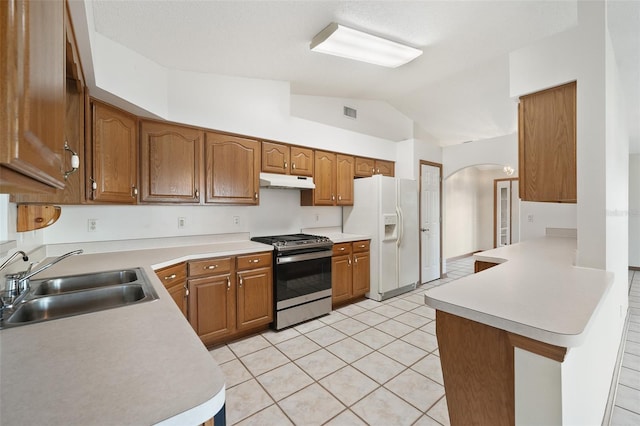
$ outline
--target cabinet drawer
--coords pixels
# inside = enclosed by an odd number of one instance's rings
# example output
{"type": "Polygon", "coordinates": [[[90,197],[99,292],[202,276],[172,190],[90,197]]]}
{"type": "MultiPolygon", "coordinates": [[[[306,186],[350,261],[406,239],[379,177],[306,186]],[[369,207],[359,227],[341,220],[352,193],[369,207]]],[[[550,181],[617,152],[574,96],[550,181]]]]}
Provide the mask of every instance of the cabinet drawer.
{"type": "Polygon", "coordinates": [[[334,256],[347,254],[351,254],[352,249],[352,245],[349,241],[348,243],[344,243],[334,244],[333,247],[333,254],[334,256]]]}
{"type": "Polygon", "coordinates": [[[228,273],[231,269],[231,257],[226,257],[224,258],[213,258],[188,262],[188,273],[189,277],[208,275],[212,275],[222,273],[228,273]]]}
{"type": "Polygon", "coordinates": [[[353,242],[353,251],[356,252],[366,252],[370,250],[370,242],[371,241],[368,240],[364,241],[357,241],[353,242]]]}
{"type": "Polygon", "coordinates": [[[247,255],[237,256],[237,269],[240,270],[252,269],[254,268],[270,266],[272,265],[272,252],[266,252],[264,253],[259,253],[247,255]]]}
{"type": "Polygon", "coordinates": [[[183,284],[187,276],[186,265],[185,263],[180,263],[180,264],[169,266],[155,271],[156,274],[166,288],[170,288],[175,285],[183,284]]]}

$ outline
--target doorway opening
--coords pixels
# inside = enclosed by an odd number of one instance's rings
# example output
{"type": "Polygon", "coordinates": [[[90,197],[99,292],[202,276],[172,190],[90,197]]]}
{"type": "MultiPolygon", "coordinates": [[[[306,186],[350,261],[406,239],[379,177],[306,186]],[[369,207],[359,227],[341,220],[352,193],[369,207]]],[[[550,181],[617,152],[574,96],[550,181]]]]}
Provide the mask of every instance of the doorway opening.
{"type": "Polygon", "coordinates": [[[420,275],[420,282],[425,283],[441,278],[443,268],[442,259],[442,164],[420,160],[420,275]]]}

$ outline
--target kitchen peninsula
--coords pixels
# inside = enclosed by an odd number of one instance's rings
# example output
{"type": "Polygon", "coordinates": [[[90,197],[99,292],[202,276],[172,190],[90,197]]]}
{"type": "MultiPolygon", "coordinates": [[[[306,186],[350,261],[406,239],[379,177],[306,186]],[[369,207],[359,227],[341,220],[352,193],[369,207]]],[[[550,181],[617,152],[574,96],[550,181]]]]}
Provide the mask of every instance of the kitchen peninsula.
{"type": "Polygon", "coordinates": [[[497,264],[486,270],[427,291],[425,295],[426,304],[436,309],[436,327],[450,418],[452,425],[471,424],[563,424],[563,365],[571,361],[572,349],[583,345],[589,340],[589,329],[613,282],[613,274],[607,271],[575,267],[576,238],[549,236],[475,254],[475,261],[497,264]]]}

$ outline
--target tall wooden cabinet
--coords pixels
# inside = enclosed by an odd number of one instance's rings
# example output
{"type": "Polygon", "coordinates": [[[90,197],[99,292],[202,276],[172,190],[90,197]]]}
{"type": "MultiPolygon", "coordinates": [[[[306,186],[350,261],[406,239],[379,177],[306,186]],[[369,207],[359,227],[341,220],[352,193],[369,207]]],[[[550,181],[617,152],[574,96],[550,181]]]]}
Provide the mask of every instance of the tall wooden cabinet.
{"type": "Polygon", "coordinates": [[[42,191],[65,187],[63,163],[64,147],[65,65],[65,49],[64,4],[63,0],[42,1],[6,0],[0,3],[0,103],[0,179],[0,191],[12,193],[42,191]]]}
{"type": "Polygon", "coordinates": [[[567,84],[521,97],[519,105],[519,191],[522,201],[555,202],[568,202],[575,203],[577,199],[576,134],[576,82],[567,84]]]}
{"type": "Polygon", "coordinates": [[[219,133],[207,132],[205,143],[206,203],[221,203],[259,205],[259,176],[261,168],[261,147],[259,141],[219,133]]]}
{"type": "Polygon", "coordinates": [[[312,190],[301,190],[301,204],[306,206],[311,205],[320,206],[353,205],[353,184],[355,159],[351,156],[316,150],[314,154],[314,181],[316,188],[312,190]]]}
{"type": "Polygon", "coordinates": [[[140,202],[176,203],[195,204],[200,203],[201,173],[201,152],[204,136],[204,132],[200,129],[152,121],[142,121],[140,127],[141,143],[141,171],[140,175],[141,187],[140,202]]]}

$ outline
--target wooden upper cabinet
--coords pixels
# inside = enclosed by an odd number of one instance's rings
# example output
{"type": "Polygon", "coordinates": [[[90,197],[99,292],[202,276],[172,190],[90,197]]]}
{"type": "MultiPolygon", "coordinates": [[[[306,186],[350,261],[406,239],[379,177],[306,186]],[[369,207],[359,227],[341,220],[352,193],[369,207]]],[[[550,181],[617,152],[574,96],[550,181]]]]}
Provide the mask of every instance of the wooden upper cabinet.
{"type": "Polygon", "coordinates": [[[521,97],[519,107],[519,192],[522,201],[555,202],[577,202],[576,147],[576,82],[567,84],[521,97]]]}
{"type": "Polygon", "coordinates": [[[385,176],[394,177],[394,162],[390,161],[380,160],[375,160],[375,174],[380,174],[385,176]]]}
{"type": "Polygon", "coordinates": [[[313,150],[309,148],[305,148],[270,142],[262,141],[262,171],[270,173],[288,174],[302,176],[313,176],[313,150]]]}
{"type": "Polygon", "coordinates": [[[253,205],[259,205],[259,176],[261,168],[261,146],[259,141],[217,133],[207,132],[205,141],[206,187],[206,203],[246,204],[253,205]]]}
{"type": "Polygon", "coordinates": [[[141,194],[140,198],[142,202],[157,202],[198,204],[200,200],[201,174],[201,154],[204,132],[199,129],[152,121],[141,121],[141,194]]]}
{"type": "Polygon", "coordinates": [[[12,193],[42,191],[65,187],[63,163],[64,147],[65,60],[64,2],[60,0],[38,1],[7,0],[0,3],[0,91],[1,95],[0,121],[0,191],[12,193]]]}
{"type": "Polygon", "coordinates": [[[315,189],[311,190],[301,190],[301,205],[335,205],[336,195],[336,154],[332,152],[319,151],[317,149],[314,153],[314,177],[315,189]]]}
{"type": "Polygon", "coordinates": [[[376,174],[381,174],[387,176],[393,177],[395,172],[394,167],[394,162],[390,161],[371,159],[373,158],[356,157],[355,162],[355,177],[370,177],[376,174]]]}
{"type": "Polygon", "coordinates": [[[90,158],[92,163],[87,185],[88,199],[97,202],[108,202],[126,204],[133,204],[137,203],[138,151],[136,117],[120,110],[92,99],[91,104],[92,117],[90,158]]]}
{"type": "Polygon", "coordinates": [[[337,190],[336,201],[336,205],[353,205],[354,199],[354,171],[355,161],[354,157],[341,154],[336,154],[336,186],[337,190]]]}

